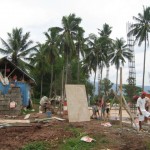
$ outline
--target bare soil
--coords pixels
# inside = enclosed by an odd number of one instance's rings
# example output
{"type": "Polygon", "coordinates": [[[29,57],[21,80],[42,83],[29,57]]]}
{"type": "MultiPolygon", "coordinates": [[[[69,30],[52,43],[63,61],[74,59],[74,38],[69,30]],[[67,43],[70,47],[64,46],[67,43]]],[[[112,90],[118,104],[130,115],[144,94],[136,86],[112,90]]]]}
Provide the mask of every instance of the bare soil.
{"type": "MultiPolygon", "coordinates": [[[[0,128],[0,150],[18,150],[22,148],[25,144],[35,141],[47,141],[51,143],[53,149],[59,149],[58,147],[60,143],[63,143],[63,141],[69,138],[71,138],[75,136],[73,132],[68,129],[72,128],[76,128],[80,129],[88,135],[93,138],[96,138],[105,137],[109,142],[103,145],[101,145],[95,142],[96,148],[95,146],[95,150],[105,148],[105,149],[118,150],[141,150],[148,149],[147,146],[148,142],[150,145],[150,134],[149,127],[147,128],[148,132],[138,133],[132,128],[130,124],[123,123],[123,127],[121,130],[120,126],[120,122],[115,120],[109,120],[109,121],[112,125],[112,127],[105,127],[101,125],[103,121],[94,119],[88,122],[79,122],[71,123],[66,119],[65,121],[51,120],[48,122],[44,122],[27,124],[27,126],[23,126],[26,124],[20,124],[20,126],[0,128]]],[[[38,115],[36,114],[32,114],[30,118],[31,119],[40,118],[44,118],[46,114],[38,115]]],[[[21,117],[15,118],[16,119],[23,119],[23,117],[19,116],[21,117]]]]}

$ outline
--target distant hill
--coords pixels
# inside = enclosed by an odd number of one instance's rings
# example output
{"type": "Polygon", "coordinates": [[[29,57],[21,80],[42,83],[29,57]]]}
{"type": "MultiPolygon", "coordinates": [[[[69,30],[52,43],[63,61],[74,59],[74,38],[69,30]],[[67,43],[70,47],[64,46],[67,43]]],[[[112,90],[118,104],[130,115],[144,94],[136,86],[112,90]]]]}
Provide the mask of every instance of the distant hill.
{"type": "MultiPolygon", "coordinates": [[[[144,89],[145,92],[150,93],[150,86],[144,86],[144,88],[145,90],[144,89]]],[[[95,94],[98,95],[98,82],[95,83],[96,87],[95,94]]],[[[113,84],[112,88],[115,92],[116,86],[116,84],[113,84]]],[[[137,85],[139,87],[143,87],[141,85],[137,85]]]]}
{"type": "MultiPolygon", "coordinates": [[[[150,93],[150,86],[144,86],[144,91],[147,91],[145,92],[150,93]]],[[[143,86],[137,85],[138,87],[142,87],[143,86]]]]}

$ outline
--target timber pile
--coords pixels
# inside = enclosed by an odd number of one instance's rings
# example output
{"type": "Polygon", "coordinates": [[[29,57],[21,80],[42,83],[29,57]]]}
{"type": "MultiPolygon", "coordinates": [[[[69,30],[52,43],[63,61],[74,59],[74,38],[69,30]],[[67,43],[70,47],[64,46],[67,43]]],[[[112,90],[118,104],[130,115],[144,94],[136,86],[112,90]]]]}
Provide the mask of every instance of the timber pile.
{"type": "Polygon", "coordinates": [[[21,92],[19,87],[12,87],[9,91],[9,93],[4,95],[3,96],[1,92],[0,95],[0,115],[19,115],[21,112],[22,103],[22,99],[21,92]],[[16,104],[15,105],[12,109],[11,107],[10,104],[11,106],[12,102],[16,104]]]}

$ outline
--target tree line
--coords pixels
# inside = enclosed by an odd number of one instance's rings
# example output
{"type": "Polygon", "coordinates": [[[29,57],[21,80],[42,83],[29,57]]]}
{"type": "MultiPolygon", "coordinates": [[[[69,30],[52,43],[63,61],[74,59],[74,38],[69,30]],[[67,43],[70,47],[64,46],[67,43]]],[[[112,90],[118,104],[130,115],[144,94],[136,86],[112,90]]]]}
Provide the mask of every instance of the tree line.
{"type": "MultiPolygon", "coordinates": [[[[125,64],[127,60],[131,60],[133,56],[132,51],[129,46],[123,38],[118,38],[114,39],[110,38],[112,32],[112,28],[108,23],[104,23],[101,29],[98,29],[97,34],[92,33],[85,37],[85,30],[81,25],[82,19],[74,14],[70,14],[67,16],[63,16],[61,21],[63,26],[59,27],[50,27],[44,34],[46,39],[44,43],[39,42],[35,44],[30,39],[30,31],[24,34],[22,28],[14,28],[11,33],[7,33],[8,37],[7,42],[1,37],[2,46],[0,49],[0,53],[7,56],[11,61],[22,69],[30,74],[35,80],[37,84],[34,88],[34,93],[35,97],[41,97],[46,94],[50,98],[56,95],[64,96],[64,84],[85,84],[87,92],[90,96],[94,96],[95,84],[96,77],[98,70],[99,89],[99,95],[102,90],[103,78],[102,76],[104,68],[107,68],[107,72],[109,72],[109,67],[114,64],[116,68],[116,92],[118,85],[118,76],[119,68],[125,64]],[[95,75],[94,80],[94,86],[89,79],[89,78],[93,71],[95,75]]],[[[134,45],[136,41],[140,47],[143,42],[145,43],[144,55],[143,72],[142,87],[144,88],[145,65],[146,51],[147,44],[149,43],[150,21],[150,7],[143,7],[143,12],[138,14],[138,17],[133,17],[135,23],[133,23],[127,36],[133,35],[135,38],[134,45]]],[[[103,79],[110,81],[108,75],[103,79]]]]}

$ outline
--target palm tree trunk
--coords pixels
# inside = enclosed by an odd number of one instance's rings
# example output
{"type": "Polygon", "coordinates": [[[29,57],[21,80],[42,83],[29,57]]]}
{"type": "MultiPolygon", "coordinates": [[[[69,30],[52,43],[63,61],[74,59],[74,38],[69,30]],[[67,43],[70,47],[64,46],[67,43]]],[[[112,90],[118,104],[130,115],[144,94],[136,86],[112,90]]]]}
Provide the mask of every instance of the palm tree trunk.
{"type": "Polygon", "coordinates": [[[80,70],[79,66],[80,68],[79,63],[79,51],[78,53],[78,59],[77,57],[78,61],[78,62],[77,75],[77,82],[79,85],[79,80],[80,70]]]}
{"type": "Polygon", "coordinates": [[[104,77],[102,75],[103,71],[103,67],[101,67],[101,76],[100,80],[102,81],[102,77],[104,77]]]}
{"type": "Polygon", "coordinates": [[[52,91],[53,81],[53,65],[52,63],[51,70],[51,76],[50,89],[49,97],[50,99],[52,95],[52,91]]]}
{"type": "Polygon", "coordinates": [[[101,89],[102,79],[103,75],[102,77],[103,69],[102,65],[101,64],[100,75],[99,88],[99,95],[100,97],[101,89]]]}
{"type": "Polygon", "coordinates": [[[42,98],[43,90],[43,75],[42,73],[41,80],[41,87],[40,98],[42,98]]]}
{"type": "Polygon", "coordinates": [[[66,73],[65,82],[67,85],[68,79],[68,57],[70,56],[67,55],[66,68],[66,73]]]}
{"type": "Polygon", "coordinates": [[[117,68],[116,79],[116,94],[118,90],[118,70],[117,68]]]}
{"type": "Polygon", "coordinates": [[[96,76],[97,68],[95,71],[94,82],[94,86],[95,88],[95,84],[96,76]]]}
{"type": "Polygon", "coordinates": [[[63,66],[62,75],[62,100],[64,100],[64,68],[63,66]]]}
{"type": "Polygon", "coordinates": [[[145,46],[144,53],[144,57],[143,70],[143,77],[142,86],[142,90],[144,90],[144,85],[145,73],[145,67],[146,55],[146,37],[145,39],[145,46]]]}
{"type": "Polygon", "coordinates": [[[109,67],[107,67],[106,70],[106,79],[109,79],[109,67]]]}
{"type": "Polygon", "coordinates": [[[96,67],[94,80],[94,86],[95,88],[95,83],[97,70],[98,62],[98,55],[96,58],[96,67]]]}

